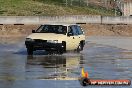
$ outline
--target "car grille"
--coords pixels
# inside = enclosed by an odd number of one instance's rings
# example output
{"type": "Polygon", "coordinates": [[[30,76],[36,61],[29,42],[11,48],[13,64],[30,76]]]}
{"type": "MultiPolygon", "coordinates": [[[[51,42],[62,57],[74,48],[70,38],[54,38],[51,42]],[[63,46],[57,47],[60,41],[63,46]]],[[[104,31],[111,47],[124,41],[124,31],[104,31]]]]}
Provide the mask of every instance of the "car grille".
{"type": "Polygon", "coordinates": [[[46,43],[47,41],[47,40],[35,39],[34,39],[36,43],[46,43]]]}

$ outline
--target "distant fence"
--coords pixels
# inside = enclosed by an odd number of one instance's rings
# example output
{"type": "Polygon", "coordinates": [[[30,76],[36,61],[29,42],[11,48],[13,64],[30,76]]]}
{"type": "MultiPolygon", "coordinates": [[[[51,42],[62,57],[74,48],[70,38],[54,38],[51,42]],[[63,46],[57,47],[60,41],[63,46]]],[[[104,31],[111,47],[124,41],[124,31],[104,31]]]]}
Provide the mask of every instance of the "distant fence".
{"type": "Polygon", "coordinates": [[[132,19],[131,15],[130,17],[122,17],[124,16],[118,17],[102,16],[97,16],[81,15],[76,15],[74,16],[0,16],[0,24],[39,24],[54,23],[92,23],[107,24],[132,24],[132,19]]]}

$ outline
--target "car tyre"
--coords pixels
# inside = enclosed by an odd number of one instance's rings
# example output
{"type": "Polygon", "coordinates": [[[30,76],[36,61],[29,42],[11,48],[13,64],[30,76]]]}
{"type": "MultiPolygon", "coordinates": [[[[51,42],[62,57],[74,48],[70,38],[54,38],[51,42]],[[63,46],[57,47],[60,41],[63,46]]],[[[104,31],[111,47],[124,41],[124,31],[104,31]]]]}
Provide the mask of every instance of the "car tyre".
{"type": "Polygon", "coordinates": [[[29,55],[33,55],[33,50],[29,48],[27,48],[27,54],[29,55]]]}
{"type": "Polygon", "coordinates": [[[80,43],[77,49],[77,52],[80,53],[80,52],[83,48],[83,47],[80,43]]]}
{"type": "Polygon", "coordinates": [[[58,55],[59,53],[60,55],[64,53],[64,50],[63,49],[59,49],[58,51],[58,55]]]}

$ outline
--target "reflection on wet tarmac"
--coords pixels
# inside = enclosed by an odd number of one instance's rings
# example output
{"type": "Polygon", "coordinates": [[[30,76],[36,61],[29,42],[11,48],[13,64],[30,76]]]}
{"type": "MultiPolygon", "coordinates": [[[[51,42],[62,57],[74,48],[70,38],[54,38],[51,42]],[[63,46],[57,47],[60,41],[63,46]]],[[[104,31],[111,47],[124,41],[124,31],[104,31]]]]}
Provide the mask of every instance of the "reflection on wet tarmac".
{"type": "Polygon", "coordinates": [[[39,79],[53,79],[68,80],[77,80],[78,76],[79,75],[75,75],[74,73],[79,74],[80,70],[79,72],[80,64],[80,59],[83,59],[83,56],[82,56],[76,55],[78,56],[42,56],[44,57],[40,56],[27,56],[27,60],[26,71],[27,79],[34,79],[32,78],[39,79]]]}
{"type": "MultiPolygon", "coordinates": [[[[111,46],[87,42],[85,46],[83,51],[79,54],[75,53],[68,53],[61,55],[44,55],[43,52],[36,52],[34,56],[27,56],[25,47],[23,43],[17,42],[19,43],[10,43],[12,44],[5,43],[7,44],[0,43],[0,88],[44,88],[42,87],[49,88],[62,88],[62,86],[70,88],[79,88],[81,87],[77,79],[81,76],[80,75],[81,67],[85,67],[85,71],[89,71],[89,77],[92,79],[128,79],[132,80],[132,50],[127,50],[111,46]]],[[[100,87],[95,87],[98,88],[100,87]]],[[[112,88],[114,87],[109,87],[112,88]]]]}

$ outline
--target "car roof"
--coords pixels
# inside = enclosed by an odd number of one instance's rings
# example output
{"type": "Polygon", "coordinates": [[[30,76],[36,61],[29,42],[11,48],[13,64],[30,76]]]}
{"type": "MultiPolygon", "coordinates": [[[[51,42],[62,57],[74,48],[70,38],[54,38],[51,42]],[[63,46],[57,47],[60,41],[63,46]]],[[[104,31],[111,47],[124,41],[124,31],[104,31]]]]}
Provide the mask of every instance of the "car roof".
{"type": "Polygon", "coordinates": [[[70,23],[72,24],[68,23],[50,23],[46,24],[41,24],[44,25],[59,25],[68,26],[72,25],[76,25],[78,24],[74,24],[70,23]]]}

